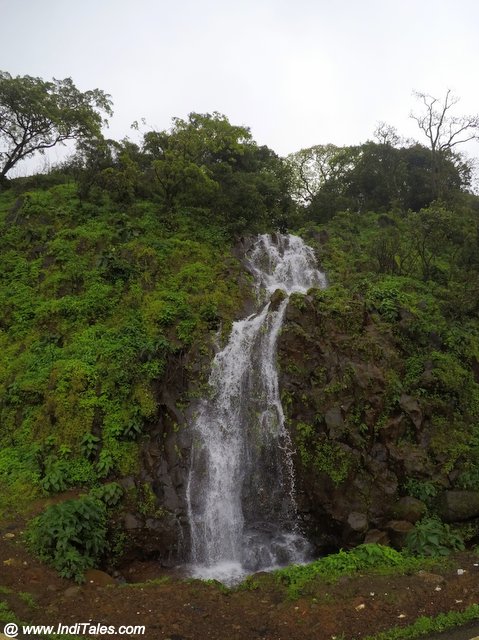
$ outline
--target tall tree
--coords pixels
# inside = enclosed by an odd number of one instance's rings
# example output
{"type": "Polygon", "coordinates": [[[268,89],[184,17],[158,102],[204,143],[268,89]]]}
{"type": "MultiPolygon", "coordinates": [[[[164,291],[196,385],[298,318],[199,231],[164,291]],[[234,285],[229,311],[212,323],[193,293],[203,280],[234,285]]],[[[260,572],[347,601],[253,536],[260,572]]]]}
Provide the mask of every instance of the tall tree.
{"type": "Polygon", "coordinates": [[[68,140],[79,140],[101,136],[101,126],[107,123],[102,114],[112,115],[110,96],[98,89],[82,92],[75,86],[71,78],[48,82],[36,77],[26,76],[12,77],[9,73],[0,71],[0,183],[5,180],[7,173],[20,161],[31,156],[36,152],[42,153],[47,149],[68,140]]]}
{"type": "Polygon", "coordinates": [[[442,173],[446,160],[456,160],[459,164],[464,161],[457,151],[458,146],[475,139],[479,140],[479,115],[465,115],[459,116],[453,115],[453,109],[460,99],[452,95],[449,89],[443,100],[421,92],[415,92],[416,97],[422,102],[423,108],[421,113],[411,115],[427,138],[431,152],[432,167],[434,172],[436,197],[443,197],[445,188],[442,173]]]}
{"type": "Polygon", "coordinates": [[[316,145],[288,155],[287,162],[290,168],[292,177],[292,192],[297,201],[304,204],[310,204],[321,188],[329,180],[334,177],[335,171],[335,159],[339,154],[340,148],[332,144],[316,145]]]}

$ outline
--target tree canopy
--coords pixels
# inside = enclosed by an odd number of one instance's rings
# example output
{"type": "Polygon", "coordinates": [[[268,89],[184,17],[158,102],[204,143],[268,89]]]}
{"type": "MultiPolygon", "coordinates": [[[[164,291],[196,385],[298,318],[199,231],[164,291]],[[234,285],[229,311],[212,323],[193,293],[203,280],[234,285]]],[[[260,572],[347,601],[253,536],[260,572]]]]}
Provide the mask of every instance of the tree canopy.
{"type": "Polygon", "coordinates": [[[110,116],[112,113],[110,97],[101,90],[97,89],[82,92],[76,87],[71,78],[60,80],[45,81],[38,77],[24,76],[12,77],[8,72],[0,71],[0,181],[4,180],[7,174],[19,161],[67,140],[100,137],[102,125],[106,123],[103,114],[110,116]]]}
{"type": "MultiPolygon", "coordinates": [[[[88,141],[79,145],[76,157],[70,167],[79,181],[79,191],[82,198],[94,197],[95,191],[106,191],[117,204],[125,207],[137,197],[151,198],[158,204],[161,215],[170,220],[181,210],[188,210],[190,215],[204,216],[219,223],[230,234],[240,234],[249,231],[262,232],[273,223],[280,228],[287,226],[295,209],[289,190],[291,180],[288,166],[269,147],[257,145],[247,127],[231,124],[227,117],[217,112],[203,114],[192,112],[185,119],[173,117],[172,126],[166,130],[149,130],[144,133],[139,146],[126,139],[119,143],[112,141],[88,141]]],[[[133,128],[140,129],[135,122],[133,128]]]]}

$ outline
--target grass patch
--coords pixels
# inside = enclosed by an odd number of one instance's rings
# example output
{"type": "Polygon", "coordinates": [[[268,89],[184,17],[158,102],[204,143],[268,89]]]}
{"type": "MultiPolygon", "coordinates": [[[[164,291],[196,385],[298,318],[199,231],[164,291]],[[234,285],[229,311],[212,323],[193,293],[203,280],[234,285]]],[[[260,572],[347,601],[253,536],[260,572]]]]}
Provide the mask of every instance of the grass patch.
{"type": "Polygon", "coordinates": [[[123,587],[136,588],[141,588],[168,584],[171,582],[171,578],[168,576],[163,576],[142,582],[136,583],[126,583],[120,586],[123,587]]]}
{"type": "Polygon", "coordinates": [[[368,636],[363,640],[412,640],[428,634],[442,632],[467,623],[479,619],[479,605],[474,604],[461,612],[452,611],[447,613],[442,613],[435,617],[420,617],[411,625],[402,628],[396,627],[372,636],[368,636]]]}
{"type": "Polygon", "coordinates": [[[344,551],[324,557],[305,565],[293,565],[274,572],[277,582],[286,586],[288,598],[294,599],[306,594],[312,583],[317,580],[334,581],[344,575],[349,575],[364,571],[371,571],[386,574],[404,574],[417,571],[421,569],[428,568],[437,564],[437,560],[428,559],[420,557],[413,557],[403,552],[399,552],[385,546],[374,544],[363,544],[350,551],[344,551]]]}

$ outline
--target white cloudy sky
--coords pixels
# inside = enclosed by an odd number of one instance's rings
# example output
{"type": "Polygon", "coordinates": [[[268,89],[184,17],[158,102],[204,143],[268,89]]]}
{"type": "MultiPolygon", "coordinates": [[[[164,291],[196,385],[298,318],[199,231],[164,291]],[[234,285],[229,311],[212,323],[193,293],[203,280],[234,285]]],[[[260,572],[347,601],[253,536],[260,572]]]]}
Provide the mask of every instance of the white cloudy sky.
{"type": "MultiPolygon", "coordinates": [[[[99,87],[112,95],[115,112],[108,135],[117,139],[131,134],[130,123],[144,116],[154,128],[167,128],[173,116],[185,117],[190,111],[226,113],[232,123],[248,125],[259,144],[266,144],[282,155],[318,143],[352,144],[370,139],[379,120],[395,125],[404,136],[420,137],[416,125],[408,116],[415,103],[413,89],[440,96],[450,87],[461,98],[458,113],[479,113],[479,1],[469,0],[134,0],[0,0],[0,68],[14,75],[28,74],[46,79],[70,76],[81,90],[99,87]]],[[[479,144],[469,150],[479,156],[479,144]]]]}

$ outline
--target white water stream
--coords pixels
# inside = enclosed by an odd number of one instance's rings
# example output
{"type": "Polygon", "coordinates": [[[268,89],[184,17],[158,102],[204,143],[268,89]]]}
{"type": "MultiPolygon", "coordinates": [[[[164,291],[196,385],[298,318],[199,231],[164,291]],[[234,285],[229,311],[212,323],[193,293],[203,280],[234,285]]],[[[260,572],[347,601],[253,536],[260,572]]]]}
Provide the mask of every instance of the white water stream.
{"type": "Polygon", "coordinates": [[[258,312],[233,324],[231,335],[225,348],[215,356],[209,380],[212,395],[203,401],[192,426],[194,439],[187,491],[188,511],[191,534],[191,572],[197,577],[217,579],[226,583],[233,583],[250,573],[306,560],[309,546],[299,529],[297,519],[291,441],[284,424],[284,415],[279,394],[276,361],[277,340],[290,294],[294,292],[306,293],[309,288],[326,286],[325,276],[316,267],[313,251],[298,236],[278,235],[260,235],[247,257],[250,269],[255,278],[260,308],[258,312]],[[285,292],[285,298],[275,305],[271,304],[270,297],[278,288],[285,292]]]}

